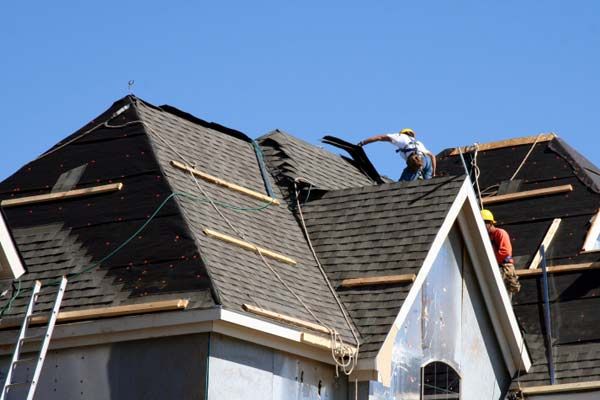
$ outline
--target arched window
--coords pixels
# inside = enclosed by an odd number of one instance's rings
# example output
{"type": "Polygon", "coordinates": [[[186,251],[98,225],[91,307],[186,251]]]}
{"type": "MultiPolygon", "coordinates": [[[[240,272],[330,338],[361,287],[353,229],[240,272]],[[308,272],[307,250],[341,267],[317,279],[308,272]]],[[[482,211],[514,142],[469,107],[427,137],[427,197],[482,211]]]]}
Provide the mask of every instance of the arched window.
{"type": "Polygon", "coordinates": [[[421,400],[428,400],[455,399],[460,399],[460,377],[454,369],[448,365],[442,362],[431,362],[422,368],[422,381],[421,400]]]}

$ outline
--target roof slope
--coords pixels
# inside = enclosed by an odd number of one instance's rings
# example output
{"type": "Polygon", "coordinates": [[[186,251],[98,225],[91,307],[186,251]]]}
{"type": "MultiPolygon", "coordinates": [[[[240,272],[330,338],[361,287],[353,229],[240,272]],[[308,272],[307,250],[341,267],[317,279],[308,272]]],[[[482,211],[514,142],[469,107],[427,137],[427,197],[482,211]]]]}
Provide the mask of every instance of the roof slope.
{"type": "MultiPolygon", "coordinates": [[[[207,308],[219,305],[241,313],[244,303],[333,327],[347,339],[352,339],[348,325],[315,260],[293,215],[286,206],[270,206],[219,186],[197,179],[169,164],[174,160],[186,163],[219,178],[261,193],[265,193],[265,185],[251,140],[245,134],[194,117],[169,106],[156,107],[131,96],[118,101],[102,115],[0,184],[0,199],[47,193],[60,181],[61,188],[80,188],[121,181],[124,186],[119,192],[6,209],[7,221],[23,254],[27,272],[21,280],[24,288],[30,287],[35,279],[42,279],[44,284],[52,283],[63,274],[69,274],[70,280],[64,303],[67,308],[107,306],[169,298],[190,298],[190,308],[207,308]],[[295,259],[298,263],[293,266],[270,260],[267,265],[257,254],[209,237],[202,232],[205,227],[252,243],[295,259]],[[83,165],[84,169],[81,177],[72,170],[83,165]]],[[[21,314],[29,296],[24,291],[5,315],[21,314]]],[[[46,295],[46,307],[50,307],[52,298],[46,295]]]]}
{"type": "MultiPolygon", "coordinates": [[[[477,154],[477,165],[481,172],[479,183],[484,196],[571,184],[574,190],[568,193],[510,201],[489,205],[499,225],[508,231],[511,237],[517,269],[527,269],[554,218],[562,218],[561,223],[547,252],[547,265],[552,266],[600,262],[600,252],[585,253],[581,251],[592,218],[600,205],[597,168],[557,136],[549,136],[549,140],[541,141],[527,140],[522,144],[490,148],[477,154]],[[502,192],[522,162],[523,166],[511,184],[511,190],[502,192]]],[[[600,278],[600,271],[589,270],[549,275],[552,324],[552,338],[557,383],[597,380],[600,368],[600,337],[599,324],[600,290],[597,283],[600,278]]],[[[519,378],[522,385],[538,385],[549,383],[546,352],[541,277],[520,278],[523,288],[513,299],[513,306],[518,319],[525,332],[525,336],[534,364],[530,373],[519,378]]],[[[451,148],[438,155],[438,173],[463,174],[464,169],[459,156],[451,155],[451,148]]],[[[473,152],[466,152],[465,159],[470,168],[473,152]]]]}
{"type": "MultiPolygon", "coordinates": [[[[205,262],[222,306],[239,312],[245,303],[334,328],[347,338],[351,338],[349,328],[333,295],[328,289],[324,276],[320,273],[294,216],[285,205],[267,207],[264,203],[225,188],[202,181],[172,166],[171,160],[182,162],[221,179],[265,194],[265,187],[254,148],[250,139],[243,134],[195,119],[169,109],[158,108],[136,100],[136,108],[145,127],[165,176],[175,192],[195,195],[197,199],[178,195],[177,200],[205,262]],[[207,236],[202,231],[207,228],[251,243],[294,259],[298,264],[289,265],[279,261],[264,259],[257,254],[207,236]],[[215,201],[219,205],[218,212],[208,199],[215,201]],[[252,211],[242,211],[238,209],[259,209],[252,211]]],[[[277,197],[281,195],[275,186],[277,197]]]]}
{"type": "Polygon", "coordinates": [[[310,201],[302,207],[312,243],[329,277],[358,328],[363,341],[361,352],[362,357],[374,357],[385,339],[412,285],[407,283],[346,289],[339,287],[342,279],[413,273],[418,273],[438,231],[463,183],[465,178],[445,177],[426,181],[402,182],[326,192],[320,199],[310,201]]]}
{"type": "MultiPolygon", "coordinates": [[[[128,97],[115,103],[111,108],[43,156],[29,163],[0,184],[0,200],[49,193],[58,182],[60,189],[89,187],[118,182],[123,183],[123,189],[117,192],[3,209],[24,260],[27,272],[20,280],[23,289],[28,289],[37,278],[43,281],[42,302],[45,309],[50,309],[54,296],[47,293],[56,290],[51,286],[65,273],[70,279],[62,309],[99,307],[183,297],[191,299],[190,308],[205,308],[214,306],[211,283],[192,237],[176,203],[168,200],[171,190],[165,181],[145,132],[140,124],[130,122],[139,120],[134,109],[128,97]],[[137,235],[131,236],[156,211],[146,228],[137,235]],[[70,171],[83,165],[85,169],[82,175],[76,177],[70,171]]],[[[23,312],[29,297],[29,291],[23,290],[12,305],[4,311],[4,315],[15,315],[23,312]]]]}

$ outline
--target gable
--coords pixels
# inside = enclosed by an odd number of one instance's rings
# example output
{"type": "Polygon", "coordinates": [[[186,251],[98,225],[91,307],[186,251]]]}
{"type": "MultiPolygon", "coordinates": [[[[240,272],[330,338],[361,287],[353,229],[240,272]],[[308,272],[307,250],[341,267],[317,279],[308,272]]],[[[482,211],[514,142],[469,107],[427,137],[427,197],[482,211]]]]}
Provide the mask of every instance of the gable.
{"type": "Polygon", "coordinates": [[[441,361],[457,372],[460,378],[460,398],[484,398],[501,399],[508,388],[511,378],[504,362],[501,350],[476,277],[473,265],[458,227],[455,225],[443,242],[428,274],[416,296],[396,334],[391,348],[389,380],[383,383],[371,382],[371,394],[383,397],[418,398],[422,388],[421,369],[432,361],[441,361]]]}
{"type": "Polygon", "coordinates": [[[511,376],[519,370],[528,370],[531,363],[527,352],[524,348],[524,343],[499,272],[487,234],[483,225],[470,182],[467,178],[462,186],[441,226],[412,287],[402,306],[400,311],[375,360],[374,367],[378,372],[382,382],[388,382],[391,378],[390,362],[394,341],[413,305],[417,300],[420,292],[427,280],[442,248],[453,227],[460,230],[466,249],[473,266],[479,287],[483,296],[486,309],[492,323],[505,365],[511,376]]]}

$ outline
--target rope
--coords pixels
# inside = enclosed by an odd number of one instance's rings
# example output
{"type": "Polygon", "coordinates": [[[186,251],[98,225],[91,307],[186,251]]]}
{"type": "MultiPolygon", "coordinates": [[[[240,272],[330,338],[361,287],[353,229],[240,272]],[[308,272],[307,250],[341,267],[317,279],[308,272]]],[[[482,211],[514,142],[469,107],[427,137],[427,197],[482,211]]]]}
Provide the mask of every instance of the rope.
{"type": "Polygon", "coordinates": [[[37,157],[35,161],[39,160],[57,151],[78,140],[84,137],[90,133],[103,126],[107,128],[117,128],[129,125],[138,121],[133,121],[128,123],[121,126],[117,125],[109,125],[110,121],[117,117],[130,108],[130,104],[126,104],[118,110],[111,115],[107,120],[94,126],[86,131],[62,144],[52,149],[51,149],[37,157]]]}
{"type": "MultiPolygon", "coordinates": [[[[357,345],[356,352],[349,355],[348,365],[350,369],[346,371],[346,366],[343,366],[343,370],[346,375],[350,375],[356,366],[358,361],[358,356],[360,345],[360,341],[358,335],[353,326],[341,302],[330,282],[320,262],[310,239],[303,215],[301,204],[300,204],[298,187],[297,183],[302,180],[306,182],[307,181],[297,176],[294,181],[294,187],[297,209],[298,211],[303,232],[316,263],[329,289],[336,301],[353,335],[357,345]]],[[[340,342],[341,348],[344,348],[344,344],[340,337],[341,344],[340,342]]]]}
{"type": "MultiPolygon", "coordinates": [[[[358,348],[354,356],[343,353],[347,348],[338,332],[334,329],[329,327],[321,320],[268,262],[260,250],[257,250],[258,254],[265,265],[277,279],[296,299],[316,321],[330,331],[331,345],[332,356],[336,364],[336,373],[337,367],[341,367],[344,372],[348,375],[352,372],[356,364],[356,358],[355,356],[358,352],[358,348]],[[343,350],[341,354],[335,354],[339,349],[343,350]],[[349,361],[343,361],[347,357],[349,361]]],[[[192,178],[198,188],[209,201],[212,206],[227,225],[242,239],[248,241],[243,233],[236,229],[226,216],[221,212],[200,184],[196,177],[190,172],[192,178]]],[[[142,124],[177,155],[186,165],[195,166],[173,146],[150,126],[145,121],[141,121],[142,124]]],[[[351,324],[349,325],[354,335],[355,333],[351,324]]],[[[325,280],[330,285],[328,279],[325,280]]],[[[359,344],[357,338],[357,345],[359,344]]],[[[319,263],[319,267],[322,269],[319,263]]]]}
{"type": "Polygon", "coordinates": [[[519,166],[515,172],[509,180],[512,181],[516,176],[523,166],[540,138],[543,134],[541,132],[536,138],[534,142],[526,155],[519,166]]]}

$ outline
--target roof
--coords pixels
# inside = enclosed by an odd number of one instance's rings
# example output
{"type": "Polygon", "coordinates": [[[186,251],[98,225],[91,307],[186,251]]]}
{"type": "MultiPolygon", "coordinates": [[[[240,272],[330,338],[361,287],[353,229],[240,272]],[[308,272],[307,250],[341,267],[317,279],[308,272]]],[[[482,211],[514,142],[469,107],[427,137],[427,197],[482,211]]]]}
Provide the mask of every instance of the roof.
{"type": "MultiPolygon", "coordinates": [[[[581,251],[592,218],[596,213],[600,204],[598,169],[559,137],[554,135],[538,142],[533,140],[517,142],[501,147],[481,145],[476,161],[480,173],[479,184],[483,197],[562,185],[572,185],[573,190],[569,192],[491,204],[485,206],[493,212],[499,226],[507,230],[511,238],[516,267],[520,269],[528,268],[553,220],[560,217],[561,223],[547,251],[547,266],[554,266],[580,264],[600,261],[600,253],[581,251]],[[522,162],[522,167],[514,179],[509,181],[522,162]]],[[[598,313],[600,294],[597,283],[600,278],[600,271],[589,269],[549,275],[552,324],[552,341],[557,383],[564,383],[597,380],[600,367],[600,339],[598,313]]],[[[522,291],[513,298],[513,307],[524,333],[534,364],[530,373],[519,378],[521,386],[541,385],[549,383],[543,316],[543,302],[540,275],[529,277],[521,277],[522,291]]],[[[438,172],[451,175],[465,173],[460,157],[452,154],[453,148],[438,154],[438,172]]],[[[472,151],[464,154],[469,170],[474,155],[472,151]]]]}
{"type": "Polygon", "coordinates": [[[425,181],[403,182],[331,191],[303,205],[304,216],[313,246],[332,283],[336,288],[358,329],[363,341],[361,348],[361,357],[374,357],[385,339],[411,287],[413,282],[345,289],[339,286],[342,280],[351,278],[418,273],[438,231],[464,181],[464,177],[444,177],[425,181]]]}
{"type": "MultiPolygon", "coordinates": [[[[251,139],[241,132],[199,119],[169,106],[156,107],[131,95],[117,102],[104,113],[0,184],[0,200],[48,193],[54,188],[77,189],[118,182],[123,184],[123,190],[110,193],[5,209],[7,222],[23,255],[27,271],[21,280],[23,288],[32,287],[34,280],[41,279],[47,289],[63,274],[71,276],[62,309],[93,308],[172,298],[190,298],[189,309],[221,307],[243,313],[242,304],[248,304],[334,328],[348,340],[353,340],[346,320],[317,265],[292,212],[285,205],[273,206],[194,177],[172,165],[171,161],[180,161],[221,179],[264,194],[267,186],[273,186],[277,197],[282,197],[279,187],[265,181],[251,139]],[[255,253],[205,235],[202,230],[209,228],[292,258],[298,263],[292,266],[277,260],[264,261],[255,253]],[[211,203],[218,203],[218,211],[211,203]]],[[[20,315],[28,299],[27,292],[22,292],[4,315],[20,315]]],[[[46,294],[42,297],[45,309],[51,306],[52,296],[46,294]]]]}

